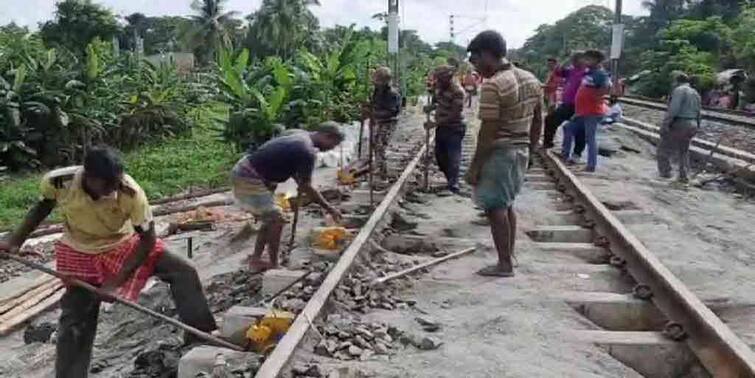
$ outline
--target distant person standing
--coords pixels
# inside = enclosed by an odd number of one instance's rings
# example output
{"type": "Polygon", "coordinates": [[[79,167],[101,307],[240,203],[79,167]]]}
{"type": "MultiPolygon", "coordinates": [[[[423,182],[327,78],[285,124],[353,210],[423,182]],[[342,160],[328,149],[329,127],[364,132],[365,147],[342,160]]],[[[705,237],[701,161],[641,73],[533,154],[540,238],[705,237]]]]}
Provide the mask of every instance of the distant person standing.
{"type": "MultiPolygon", "coordinates": [[[[543,143],[545,148],[550,148],[554,146],[554,140],[557,129],[564,122],[569,120],[574,116],[576,95],[586,71],[583,59],[583,55],[580,51],[572,55],[571,65],[565,68],[558,68],[556,71],[560,77],[565,78],[564,91],[562,97],[562,102],[555,110],[546,117],[545,122],[544,139],[543,143]]],[[[584,135],[577,135],[576,140],[575,151],[578,156],[584,149],[584,135]]]]}
{"type": "Polygon", "coordinates": [[[623,115],[623,110],[617,96],[613,95],[609,99],[608,103],[609,109],[607,113],[601,122],[601,124],[605,125],[609,125],[617,122],[621,122],[623,115]]]}
{"type": "MultiPolygon", "coordinates": [[[[565,126],[562,153],[567,162],[576,163],[572,156],[572,143],[576,136],[580,134],[584,135],[588,148],[588,159],[585,171],[594,172],[597,165],[598,148],[597,141],[597,126],[603,119],[607,111],[607,107],[603,98],[610,93],[611,87],[610,77],[602,66],[605,56],[600,50],[589,50],[584,53],[584,60],[588,68],[575,98],[575,118],[565,126]]],[[[573,154],[577,154],[576,147],[573,154]]]]}
{"type": "Polygon", "coordinates": [[[445,65],[435,69],[436,85],[431,108],[435,110],[435,121],[424,124],[427,129],[436,128],[435,151],[438,166],[447,179],[448,190],[454,193],[459,193],[459,168],[461,160],[462,141],[466,131],[463,115],[464,99],[464,90],[453,79],[454,70],[452,66],[445,65]]]}
{"type": "Polygon", "coordinates": [[[548,75],[544,89],[545,102],[549,113],[551,113],[555,110],[557,103],[557,92],[563,81],[563,79],[560,75],[558,61],[552,57],[547,60],[548,75]]]}
{"type": "Polygon", "coordinates": [[[474,71],[469,71],[471,72],[466,73],[463,80],[464,91],[466,92],[467,100],[467,106],[471,108],[473,100],[473,96],[477,95],[478,88],[477,83],[477,79],[474,75],[474,71]]]}
{"type": "Polygon", "coordinates": [[[512,262],[516,233],[516,217],[513,206],[514,201],[522,186],[527,168],[530,149],[534,149],[539,141],[542,124],[542,99],[543,93],[540,81],[530,72],[517,68],[506,59],[506,42],[499,33],[489,30],[479,34],[469,43],[470,61],[485,79],[481,87],[479,113],[481,124],[474,156],[466,177],[467,182],[474,187],[474,200],[485,212],[490,222],[492,235],[498,254],[498,264],[482,268],[477,274],[485,276],[510,277],[514,275],[512,262]]]}
{"type": "Polygon", "coordinates": [[[682,183],[688,183],[689,158],[688,154],[691,141],[699,130],[701,119],[701,98],[699,94],[690,84],[690,78],[685,74],[681,73],[676,78],[676,87],[672,92],[667,111],[661,129],[661,140],[658,147],[657,156],[659,173],[662,178],[672,178],[670,159],[673,156],[679,159],[679,172],[678,181],[682,183]]]}
{"type": "Polygon", "coordinates": [[[401,99],[399,94],[391,85],[392,74],[389,68],[385,67],[380,67],[373,73],[373,78],[374,90],[372,98],[372,117],[376,124],[374,133],[375,137],[374,144],[375,157],[379,174],[385,179],[387,175],[386,150],[397,123],[401,107],[401,99]]]}

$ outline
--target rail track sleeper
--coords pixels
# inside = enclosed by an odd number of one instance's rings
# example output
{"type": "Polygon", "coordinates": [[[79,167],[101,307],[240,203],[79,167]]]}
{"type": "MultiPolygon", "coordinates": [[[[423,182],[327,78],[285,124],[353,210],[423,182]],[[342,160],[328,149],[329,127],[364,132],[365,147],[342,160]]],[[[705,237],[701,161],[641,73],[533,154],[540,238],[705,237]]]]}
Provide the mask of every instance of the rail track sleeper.
{"type": "MultiPolygon", "coordinates": [[[[542,155],[549,165],[553,166],[584,203],[588,214],[596,219],[599,225],[598,229],[602,235],[596,240],[596,244],[610,245],[612,252],[626,261],[627,271],[635,281],[647,285],[653,293],[653,302],[669,319],[673,319],[684,330],[689,333],[687,343],[706,369],[714,376],[755,376],[755,355],[748,345],[735,335],[727,325],[719,318],[652,254],[592,193],[551,151],[544,151],[542,155]]],[[[679,335],[678,329],[674,326],[670,332],[674,335],[679,335]]]]}

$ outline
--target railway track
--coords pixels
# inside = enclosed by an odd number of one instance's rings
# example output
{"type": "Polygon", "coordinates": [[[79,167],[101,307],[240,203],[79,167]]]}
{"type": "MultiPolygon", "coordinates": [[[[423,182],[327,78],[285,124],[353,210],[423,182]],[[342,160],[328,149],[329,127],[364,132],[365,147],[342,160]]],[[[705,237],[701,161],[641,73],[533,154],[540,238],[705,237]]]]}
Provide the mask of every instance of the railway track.
{"type": "MultiPolygon", "coordinates": [[[[574,366],[593,363],[605,370],[598,375],[647,376],[738,377],[755,376],[755,354],[730,328],[647,249],[619,219],[636,216],[633,212],[612,212],[577,177],[550,152],[543,152],[529,172],[522,202],[528,203],[525,214],[539,214],[543,218],[523,221],[528,239],[518,241],[529,254],[521,257],[520,270],[525,277],[508,280],[488,280],[473,276],[473,265],[492,258],[488,248],[478,242],[488,239],[486,226],[468,230],[459,225],[468,221],[471,213],[461,214],[452,200],[418,192],[419,179],[413,180],[425,149],[419,150],[309,302],[292,327],[258,371],[257,377],[302,376],[323,366],[331,371],[366,367],[379,376],[497,376],[501,373],[476,359],[487,352],[480,344],[501,347],[481,334],[469,340],[468,334],[484,331],[474,328],[475,321],[462,316],[479,317],[502,309],[476,302],[477,291],[489,294],[489,285],[497,291],[510,284],[516,288],[498,293],[504,296],[536,295],[540,298],[516,303],[520,306],[543,306],[568,320],[553,319],[546,329],[561,324],[565,329],[550,330],[528,336],[554,338],[550,343],[583,351],[584,362],[573,362],[574,366]],[[431,253],[463,250],[475,246],[475,254],[455,260],[415,279],[402,278],[385,287],[371,287],[369,283],[384,275],[381,269],[385,260],[408,259],[417,265],[430,260],[431,253]],[[420,224],[405,230],[391,230],[396,214],[408,213],[420,224]],[[438,324],[422,317],[435,311],[443,324],[445,340],[432,337],[438,324]],[[395,298],[394,306],[361,302],[373,294],[395,298]],[[422,220],[429,218],[418,210],[429,206],[447,216],[445,220],[428,219],[426,228],[422,220]],[[586,320],[573,320],[573,314],[560,313],[565,303],[586,320]],[[413,317],[417,320],[427,336],[417,335],[413,317]],[[443,344],[449,351],[421,353],[443,344]],[[464,294],[448,299],[446,293],[461,289],[464,294]],[[542,292],[541,286],[555,286],[555,293],[542,292]],[[614,360],[606,363],[604,353],[614,360]]],[[[467,138],[464,149],[466,161],[473,150],[473,138],[467,138]]],[[[540,356],[543,364],[564,362],[540,356]]],[[[483,327],[501,327],[488,321],[483,327]]]]}
{"type": "MultiPolygon", "coordinates": [[[[663,335],[677,341],[684,341],[711,375],[717,377],[755,376],[755,355],[750,348],[731,331],[720,319],[653,255],[591,191],[549,150],[543,155],[548,174],[555,178],[557,187],[574,205],[574,211],[581,216],[583,225],[591,229],[595,238],[595,244],[606,249],[609,263],[628,274],[635,284],[632,291],[634,297],[642,300],[649,301],[664,315],[663,335]]],[[[656,323],[662,318],[655,318],[656,323]]]]}
{"type": "MultiPolygon", "coordinates": [[[[755,117],[752,115],[745,112],[725,109],[704,108],[702,112],[703,118],[709,120],[731,124],[743,126],[750,128],[755,128],[755,117]]],[[[664,111],[666,110],[667,105],[661,101],[631,96],[623,96],[620,100],[624,103],[632,105],[664,111]]]]}

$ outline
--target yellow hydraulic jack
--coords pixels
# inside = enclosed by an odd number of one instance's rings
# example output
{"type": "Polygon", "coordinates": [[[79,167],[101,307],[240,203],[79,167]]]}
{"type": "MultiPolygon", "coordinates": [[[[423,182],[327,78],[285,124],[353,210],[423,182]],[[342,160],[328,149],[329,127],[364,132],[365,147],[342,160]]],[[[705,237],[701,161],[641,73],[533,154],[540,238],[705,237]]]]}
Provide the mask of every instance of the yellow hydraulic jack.
{"type": "Polygon", "coordinates": [[[269,313],[249,327],[246,334],[247,349],[263,354],[267,354],[272,351],[278,342],[286,333],[294,321],[295,315],[289,312],[271,309],[269,313]]]}

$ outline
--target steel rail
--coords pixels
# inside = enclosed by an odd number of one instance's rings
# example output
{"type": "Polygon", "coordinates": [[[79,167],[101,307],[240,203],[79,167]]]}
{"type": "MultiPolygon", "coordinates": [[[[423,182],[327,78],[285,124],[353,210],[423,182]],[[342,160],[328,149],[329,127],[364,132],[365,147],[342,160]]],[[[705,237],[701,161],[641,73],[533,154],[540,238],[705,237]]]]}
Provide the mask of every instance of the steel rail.
{"type": "MultiPolygon", "coordinates": [[[[711,120],[733,124],[740,125],[747,127],[755,128],[755,117],[748,116],[744,113],[740,114],[740,113],[735,114],[713,110],[710,108],[706,108],[702,110],[702,115],[703,119],[711,120]]],[[[666,104],[642,99],[638,99],[624,96],[620,98],[620,101],[630,105],[632,105],[661,110],[665,111],[667,108],[666,104]]]]}
{"type": "MultiPolygon", "coordinates": [[[[319,317],[324,310],[328,300],[343,278],[347,275],[362,249],[366,245],[391,206],[398,197],[406,183],[423,159],[429,144],[424,144],[416,153],[415,157],[411,161],[371,215],[367,222],[360,230],[356,237],[343,253],[338,261],[296,319],[288,331],[262,365],[255,377],[260,378],[274,378],[282,374],[287,364],[310,329],[313,325],[313,321],[319,317]]],[[[433,136],[428,143],[433,143],[433,136]]]]}
{"type": "Polygon", "coordinates": [[[689,337],[685,341],[706,369],[715,377],[755,377],[755,353],[694,294],[603,205],[600,201],[559,159],[552,151],[543,151],[541,155],[545,161],[548,173],[557,179],[557,187],[573,199],[577,209],[592,223],[602,245],[610,246],[610,252],[626,261],[625,268],[638,284],[647,285],[652,292],[652,302],[673,322],[681,326],[689,337]]]}

